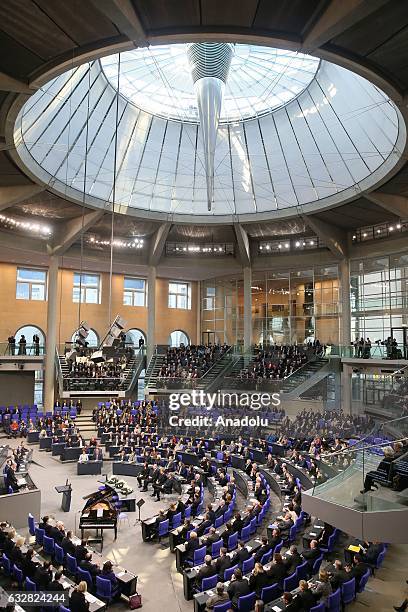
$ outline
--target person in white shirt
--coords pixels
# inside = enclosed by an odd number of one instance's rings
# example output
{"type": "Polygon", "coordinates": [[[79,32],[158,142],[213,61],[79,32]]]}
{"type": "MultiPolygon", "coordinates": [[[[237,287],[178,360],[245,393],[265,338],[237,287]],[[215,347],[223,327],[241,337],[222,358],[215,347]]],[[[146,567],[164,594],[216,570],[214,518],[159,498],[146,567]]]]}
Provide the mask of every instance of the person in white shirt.
{"type": "Polygon", "coordinates": [[[82,452],[78,459],[79,463],[83,463],[88,462],[89,458],[88,453],[87,455],[86,450],[87,449],[83,448],[82,452]]]}

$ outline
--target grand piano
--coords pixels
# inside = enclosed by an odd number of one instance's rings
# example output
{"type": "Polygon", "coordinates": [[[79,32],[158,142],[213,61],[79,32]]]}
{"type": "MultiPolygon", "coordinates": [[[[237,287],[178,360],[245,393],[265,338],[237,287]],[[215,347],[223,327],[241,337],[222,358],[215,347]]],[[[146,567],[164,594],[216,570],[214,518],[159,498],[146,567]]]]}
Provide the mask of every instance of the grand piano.
{"type": "Polygon", "coordinates": [[[84,497],[87,501],[81,513],[79,525],[81,532],[81,539],[83,539],[85,530],[96,530],[96,535],[101,537],[101,549],[103,546],[103,534],[104,530],[110,529],[114,530],[115,541],[117,537],[117,522],[118,512],[112,499],[113,492],[109,487],[104,490],[101,490],[84,497]]]}

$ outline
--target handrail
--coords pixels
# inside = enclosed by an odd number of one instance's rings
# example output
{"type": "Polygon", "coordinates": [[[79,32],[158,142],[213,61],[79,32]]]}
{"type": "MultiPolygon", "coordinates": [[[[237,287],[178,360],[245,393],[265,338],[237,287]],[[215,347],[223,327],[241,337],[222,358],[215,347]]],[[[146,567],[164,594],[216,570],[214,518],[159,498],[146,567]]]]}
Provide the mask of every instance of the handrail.
{"type": "Polygon", "coordinates": [[[63,389],[63,376],[61,366],[60,358],[58,353],[58,349],[56,346],[55,351],[55,359],[57,367],[58,377],[59,392],[59,396],[62,397],[63,389]]]}

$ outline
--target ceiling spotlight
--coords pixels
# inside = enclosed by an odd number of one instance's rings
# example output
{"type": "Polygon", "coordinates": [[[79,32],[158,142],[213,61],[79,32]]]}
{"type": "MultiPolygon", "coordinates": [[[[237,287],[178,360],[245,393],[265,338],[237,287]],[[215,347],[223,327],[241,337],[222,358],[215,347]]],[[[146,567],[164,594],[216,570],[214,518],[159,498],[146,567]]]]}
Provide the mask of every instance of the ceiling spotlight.
{"type": "Polygon", "coordinates": [[[266,245],[266,249],[269,250],[270,250],[270,245],[268,245],[270,244],[266,245]]]}
{"type": "Polygon", "coordinates": [[[285,248],[289,248],[290,246],[290,244],[289,243],[285,243],[285,248]]]}
{"type": "Polygon", "coordinates": [[[300,246],[300,242],[298,240],[295,244],[296,247],[299,247],[300,246]]]}
{"type": "Polygon", "coordinates": [[[363,237],[367,237],[367,233],[363,233],[363,237]]]}
{"type": "Polygon", "coordinates": [[[397,224],[396,227],[397,229],[401,229],[401,224],[397,224]]]}
{"type": "Polygon", "coordinates": [[[389,231],[393,231],[394,229],[393,225],[392,227],[391,225],[389,228],[389,231]]]}
{"type": "Polygon", "coordinates": [[[263,246],[261,244],[260,246],[260,250],[263,250],[263,246]]]}
{"type": "Polygon", "coordinates": [[[314,245],[314,241],[312,239],[310,242],[311,247],[312,246],[314,245]]]}
{"type": "Polygon", "coordinates": [[[306,246],[306,242],[303,241],[302,245],[305,246],[306,246]]]}
{"type": "Polygon", "coordinates": [[[353,238],[354,241],[357,237],[356,236],[356,235],[353,235],[352,239],[353,238]]]}
{"type": "Polygon", "coordinates": [[[380,231],[382,230],[378,229],[376,230],[377,234],[380,234],[382,232],[380,231]]]}
{"type": "Polygon", "coordinates": [[[281,243],[280,245],[279,243],[278,248],[281,249],[282,247],[281,243]]]}

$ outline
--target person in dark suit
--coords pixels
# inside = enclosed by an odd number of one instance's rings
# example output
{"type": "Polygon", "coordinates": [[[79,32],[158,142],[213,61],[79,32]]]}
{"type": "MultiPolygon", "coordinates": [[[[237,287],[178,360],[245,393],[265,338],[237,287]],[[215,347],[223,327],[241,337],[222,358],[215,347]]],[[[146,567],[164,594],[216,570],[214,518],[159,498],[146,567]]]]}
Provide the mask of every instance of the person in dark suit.
{"type": "Polygon", "coordinates": [[[211,522],[211,524],[214,524],[216,519],[216,514],[213,509],[212,504],[208,504],[207,507],[207,514],[211,522]]]}
{"type": "Polygon", "coordinates": [[[296,609],[303,612],[307,612],[316,605],[316,599],[309,586],[308,582],[305,580],[301,580],[299,583],[299,591],[296,596],[295,601],[298,607],[296,609]]]}
{"type": "Polygon", "coordinates": [[[37,586],[37,591],[47,591],[49,585],[53,578],[52,574],[52,570],[51,563],[47,561],[44,561],[43,564],[38,567],[34,575],[34,580],[37,586]]]}
{"type": "Polygon", "coordinates": [[[217,573],[215,566],[212,563],[212,559],[210,555],[206,555],[204,561],[204,565],[200,569],[196,577],[196,583],[197,587],[201,590],[201,583],[204,578],[209,578],[216,575],[217,573]]]}
{"type": "Polygon", "coordinates": [[[44,530],[46,536],[50,537],[50,531],[52,527],[50,523],[49,522],[49,516],[44,516],[39,524],[39,528],[44,530]]]}
{"type": "Polygon", "coordinates": [[[157,478],[153,484],[153,492],[151,495],[152,497],[156,497],[156,501],[160,501],[160,493],[165,485],[168,479],[168,477],[164,468],[161,468],[159,474],[157,478]]]}
{"type": "Polygon", "coordinates": [[[21,568],[25,577],[32,579],[36,573],[39,563],[33,561],[34,551],[32,548],[29,548],[25,554],[24,557],[21,568]]]}
{"type": "Polygon", "coordinates": [[[224,544],[227,548],[229,537],[236,533],[236,532],[231,522],[227,522],[225,531],[222,534],[222,539],[224,544]]]}
{"type": "Polygon", "coordinates": [[[24,558],[24,555],[21,549],[24,544],[24,538],[20,537],[18,537],[12,550],[11,550],[9,558],[12,564],[14,564],[20,568],[21,570],[23,562],[24,558]]]}
{"type": "Polygon", "coordinates": [[[182,516],[184,516],[185,509],[186,507],[181,497],[179,497],[178,500],[176,508],[178,514],[178,512],[182,512],[182,516]]]}
{"type": "Polygon", "coordinates": [[[284,592],[282,596],[282,600],[284,604],[285,605],[284,610],[288,612],[298,612],[299,609],[297,603],[294,599],[292,593],[288,592],[284,592]]]}
{"type": "Polygon", "coordinates": [[[50,531],[50,535],[58,545],[61,545],[62,541],[63,540],[65,536],[65,532],[63,523],[59,521],[60,522],[57,522],[55,526],[51,527],[50,531]]]}
{"type": "Polygon", "coordinates": [[[75,553],[75,557],[78,565],[84,560],[88,552],[87,548],[86,547],[86,540],[81,540],[80,544],[76,546],[75,553]]]}
{"type": "Polygon", "coordinates": [[[319,545],[325,548],[328,546],[329,537],[333,534],[334,530],[334,527],[328,523],[324,523],[324,528],[321,533],[319,538],[318,539],[319,545]]]}
{"type": "Polygon", "coordinates": [[[279,582],[286,577],[286,568],[283,561],[282,555],[279,553],[275,553],[273,557],[273,561],[270,567],[267,571],[267,574],[269,578],[269,583],[272,584],[279,582]]]}
{"type": "Polygon", "coordinates": [[[273,549],[277,546],[276,545],[280,543],[282,539],[280,530],[277,528],[272,529],[272,534],[268,537],[269,541],[269,543],[273,549]]]}
{"type": "Polygon", "coordinates": [[[77,612],[88,612],[89,608],[89,603],[86,601],[85,594],[87,591],[87,584],[85,581],[81,581],[75,588],[72,592],[69,601],[69,606],[70,610],[77,612]]]}
{"type": "Polygon", "coordinates": [[[98,565],[93,563],[92,562],[92,553],[88,552],[87,553],[85,559],[81,561],[80,565],[81,569],[82,569],[89,572],[93,580],[95,579],[96,575],[100,574],[100,569],[98,565]]]}
{"type": "Polygon", "coordinates": [[[244,542],[239,540],[238,544],[238,548],[233,558],[232,565],[234,565],[238,564],[241,569],[242,567],[243,562],[250,558],[250,553],[246,547],[244,542]]]}
{"type": "Polygon", "coordinates": [[[211,527],[213,523],[212,522],[208,513],[205,516],[204,520],[201,524],[196,530],[199,537],[203,535],[205,530],[210,527],[211,527]]]}
{"type": "Polygon", "coordinates": [[[193,560],[195,550],[197,550],[201,546],[199,537],[198,536],[197,532],[193,531],[190,533],[190,537],[185,547],[185,560],[193,560]]]}
{"type": "Polygon", "coordinates": [[[362,577],[366,572],[369,568],[363,561],[361,555],[354,555],[353,563],[353,567],[347,566],[346,570],[349,575],[349,579],[355,578],[356,584],[356,589],[359,587],[360,581],[362,577]]]}
{"type": "Polygon", "coordinates": [[[12,551],[15,546],[14,540],[13,539],[15,536],[15,530],[14,529],[10,530],[3,544],[3,552],[9,559],[11,556],[12,551]]]}
{"type": "Polygon", "coordinates": [[[299,565],[303,563],[302,557],[299,553],[295,545],[291,545],[287,553],[287,557],[284,562],[288,576],[292,575],[296,570],[299,565]]]}
{"type": "Polygon", "coordinates": [[[330,580],[332,587],[333,591],[342,586],[344,582],[349,581],[350,577],[343,566],[342,562],[339,560],[335,560],[333,566],[334,564],[334,571],[330,575],[330,580]]]}
{"type": "Polygon", "coordinates": [[[378,488],[378,487],[375,483],[375,479],[377,472],[383,472],[386,476],[388,481],[390,473],[393,459],[394,461],[394,449],[390,446],[388,446],[383,449],[384,457],[378,466],[376,471],[369,471],[366,476],[364,482],[364,488],[360,491],[361,495],[367,492],[373,490],[373,487],[378,488]]]}
{"type": "Polygon", "coordinates": [[[213,544],[221,539],[219,534],[217,532],[214,527],[211,527],[208,534],[203,540],[203,544],[205,543],[207,550],[210,555],[211,552],[212,544],[213,544]]]}
{"type": "Polygon", "coordinates": [[[118,580],[114,572],[112,563],[108,559],[103,565],[101,573],[102,578],[107,580],[111,583],[112,595],[115,597],[119,592],[119,585],[118,580]]]}
{"type": "Polygon", "coordinates": [[[50,583],[48,587],[48,590],[53,592],[58,591],[63,591],[64,589],[62,582],[61,584],[61,579],[63,574],[62,571],[58,571],[56,572],[55,573],[54,578],[50,583]]]}
{"type": "Polygon", "coordinates": [[[308,549],[303,550],[301,554],[302,554],[303,559],[308,562],[309,567],[312,568],[314,563],[316,560],[320,555],[320,551],[319,549],[317,540],[311,540],[310,544],[308,549]]]}
{"type": "Polygon", "coordinates": [[[238,567],[234,572],[232,579],[228,587],[227,592],[230,598],[233,608],[237,609],[239,597],[246,595],[250,593],[250,588],[248,582],[242,575],[242,572],[238,567]]]}
{"type": "Polygon", "coordinates": [[[231,521],[235,531],[237,531],[240,533],[244,525],[244,522],[239,512],[236,512],[233,519],[231,521]]]}
{"type": "Polygon", "coordinates": [[[267,536],[262,536],[261,541],[262,543],[259,549],[253,555],[256,563],[260,561],[262,559],[263,555],[271,551],[272,549],[271,545],[268,542],[267,536]]]}
{"type": "Polygon", "coordinates": [[[61,542],[61,546],[63,549],[65,554],[69,554],[74,557],[75,557],[76,550],[76,546],[73,544],[72,539],[72,532],[68,530],[65,536],[62,540],[61,542]]]}
{"type": "Polygon", "coordinates": [[[224,580],[224,571],[232,566],[231,558],[227,554],[227,550],[224,546],[220,550],[220,555],[215,563],[215,569],[220,579],[220,580],[224,580]]]}

